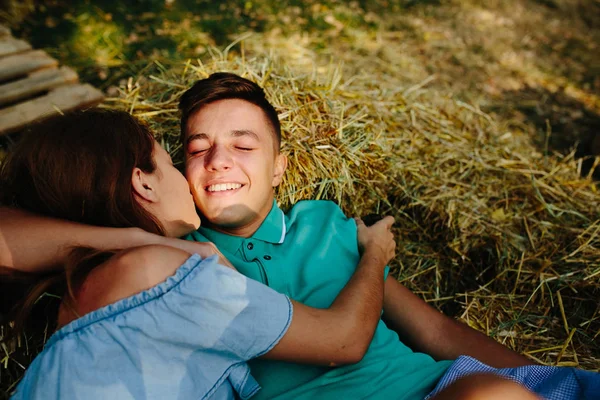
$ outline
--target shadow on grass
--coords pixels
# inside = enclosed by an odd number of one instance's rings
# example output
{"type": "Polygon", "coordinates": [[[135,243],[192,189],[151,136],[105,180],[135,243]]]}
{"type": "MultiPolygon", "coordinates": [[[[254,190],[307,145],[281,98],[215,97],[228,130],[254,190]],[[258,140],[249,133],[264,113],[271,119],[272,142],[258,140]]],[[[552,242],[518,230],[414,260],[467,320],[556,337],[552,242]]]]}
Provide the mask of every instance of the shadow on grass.
{"type": "Polygon", "coordinates": [[[234,33],[243,22],[243,17],[230,12],[221,12],[219,2],[201,1],[179,1],[170,6],[163,0],[136,1],[126,2],[76,0],[71,2],[59,1],[36,4],[28,11],[20,24],[9,21],[15,36],[29,41],[33,47],[45,49],[64,64],[75,67],[83,80],[103,89],[146,65],[152,60],[161,58],[174,60],[197,56],[197,46],[226,43],[228,35],[234,33]],[[203,10],[198,15],[194,9],[203,10]],[[227,18],[219,17],[218,14],[227,15],[227,18]]]}
{"type": "Polygon", "coordinates": [[[24,0],[25,6],[12,6],[14,11],[3,14],[15,36],[27,40],[36,48],[45,49],[63,63],[74,67],[79,71],[81,79],[103,89],[138,71],[154,59],[176,61],[197,57],[206,51],[207,46],[225,47],[238,35],[248,31],[263,32],[269,29],[278,28],[284,33],[299,31],[310,32],[324,32],[334,28],[327,18],[331,16],[349,26],[370,29],[377,25],[366,17],[367,12],[381,13],[388,8],[398,10],[403,7],[404,1],[365,0],[348,4],[340,0],[317,1],[313,0],[257,0],[252,2],[196,0],[136,0],[128,2],[77,0],[71,1],[59,0],[43,3],[30,0],[24,0]]]}
{"type": "MultiPolygon", "coordinates": [[[[554,92],[541,88],[526,87],[521,90],[504,92],[499,100],[495,101],[493,105],[488,106],[487,111],[495,112],[503,116],[520,119],[535,126],[536,133],[533,139],[539,150],[544,153],[558,152],[564,154],[570,153],[574,148],[576,158],[583,158],[581,174],[585,177],[593,166],[595,154],[600,156],[600,114],[590,110],[585,104],[571,96],[563,90],[554,92]]],[[[593,174],[594,179],[600,180],[600,168],[596,168],[593,174]]]]}

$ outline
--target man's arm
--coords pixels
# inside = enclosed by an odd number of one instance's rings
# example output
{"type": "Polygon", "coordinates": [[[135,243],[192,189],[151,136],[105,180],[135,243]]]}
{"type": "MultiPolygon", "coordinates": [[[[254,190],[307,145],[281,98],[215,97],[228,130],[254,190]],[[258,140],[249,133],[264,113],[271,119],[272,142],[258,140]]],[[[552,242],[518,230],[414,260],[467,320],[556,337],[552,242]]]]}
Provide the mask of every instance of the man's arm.
{"type": "Polygon", "coordinates": [[[365,356],[371,342],[380,317],[384,285],[383,270],[389,260],[382,259],[378,253],[367,251],[362,257],[352,278],[336,298],[330,307],[326,309],[312,308],[292,300],[294,309],[292,321],[289,328],[278,344],[265,354],[264,358],[319,365],[334,366],[357,363],[365,356]]]}
{"type": "Polygon", "coordinates": [[[388,217],[368,228],[360,219],[356,219],[359,244],[362,250],[361,260],[349,281],[336,297],[328,309],[316,309],[293,301],[294,305],[293,319],[288,330],[279,343],[268,353],[264,356],[265,358],[332,366],[359,362],[367,352],[380,319],[384,293],[384,277],[383,271],[386,265],[394,257],[396,244],[390,229],[394,218],[388,217]]]}
{"type": "Polygon", "coordinates": [[[179,248],[190,253],[197,253],[204,257],[216,254],[216,248],[211,243],[196,243],[172,238],[168,238],[146,232],[138,228],[113,228],[90,226],[67,221],[44,217],[16,209],[0,207],[0,265],[27,272],[38,272],[56,268],[62,264],[73,247],[78,246],[92,247],[101,250],[115,250],[155,244],[179,248]]]}
{"type": "Polygon", "coordinates": [[[390,277],[386,281],[385,287],[383,319],[390,328],[397,332],[403,342],[414,350],[428,354],[437,360],[452,360],[461,355],[468,355],[496,368],[514,367],[535,364],[535,363],[479,332],[460,322],[447,317],[432,307],[394,279],[390,277]]]}

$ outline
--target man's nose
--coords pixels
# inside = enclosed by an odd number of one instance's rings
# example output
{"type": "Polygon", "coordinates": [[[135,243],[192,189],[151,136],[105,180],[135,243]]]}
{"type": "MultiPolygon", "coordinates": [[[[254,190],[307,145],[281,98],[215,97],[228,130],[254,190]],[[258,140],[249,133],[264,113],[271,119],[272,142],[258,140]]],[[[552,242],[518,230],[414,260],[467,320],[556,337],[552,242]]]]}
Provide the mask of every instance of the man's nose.
{"type": "Polygon", "coordinates": [[[205,159],[206,164],[205,166],[207,170],[212,171],[224,171],[230,169],[233,165],[233,160],[230,153],[222,146],[213,146],[213,147],[208,155],[205,159]]]}

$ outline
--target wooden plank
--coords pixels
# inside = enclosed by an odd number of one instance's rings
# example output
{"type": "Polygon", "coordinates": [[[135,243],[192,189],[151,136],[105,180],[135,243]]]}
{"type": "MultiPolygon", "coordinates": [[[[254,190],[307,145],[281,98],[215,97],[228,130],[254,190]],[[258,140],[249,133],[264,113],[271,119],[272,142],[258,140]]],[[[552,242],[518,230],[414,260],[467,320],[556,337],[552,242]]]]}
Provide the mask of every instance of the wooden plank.
{"type": "Polygon", "coordinates": [[[58,113],[57,109],[63,112],[67,112],[76,109],[83,108],[95,105],[101,102],[104,97],[102,92],[88,84],[74,84],[72,85],[60,86],[44,96],[0,110],[0,135],[10,133],[18,130],[30,123],[58,113]]]}
{"type": "Polygon", "coordinates": [[[11,32],[10,33],[10,29],[4,25],[0,24],[0,37],[7,36],[9,36],[11,32]]]}
{"type": "Polygon", "coordinates": [[[56,67],[58,64],[57,60],[51,58],[48,54],[41,50],[36,50],[28,52],[0,58],[0,81],[4,81],[13,78],[25,75],[40,69],[52,67],[56,67]]]}
{"type": "Polygon", "coordinates": [[[30,97],[42,92],[47,91],[62,85],[69,83],[75,83],[78,79],[78,74],[68,67],[62,67],[59,69],[46,69],[32,73],[27,78],[11,82],[0,86],[0,105],[17,101],[18,100],[30,97]]]}
{"type": "Polygon", "coordinates": [[[8,55],[20,53],[26,51],[28,51],[32,49],[31,45],[26,42],[22,40],[16,39],[10,36],[0,37],[0,58],[8,55]]]}

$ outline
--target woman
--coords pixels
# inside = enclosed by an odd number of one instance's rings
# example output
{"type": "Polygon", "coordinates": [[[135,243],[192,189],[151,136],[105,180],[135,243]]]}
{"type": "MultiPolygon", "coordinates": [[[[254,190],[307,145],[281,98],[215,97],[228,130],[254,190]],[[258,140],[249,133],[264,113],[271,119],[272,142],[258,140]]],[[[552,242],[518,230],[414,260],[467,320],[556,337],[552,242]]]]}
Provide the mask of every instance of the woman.
{"type": "MultiPolygon", "coordinates": [[[[102,252],[91,249],[75,249],[63,270],[43,279],[15,311],[18,328],[38,296],[52,286],[61,288],[63,297],[58,314],[58,330],[48,341],[42,353],[34,360],[17,388],[14,398],[195,398],[249,398],[260,388],[250,375],[246,360],[257,357],[327,365],[358,362],[367,350],[382,309],[384,267],[393,256],[395,244],[390,230],[392,219],[387,218],[368,228],[358,220],[358,240],[363,249],[363,257],[354,275],[329,309],[321,310],[304,306],[236,272],[211,245],[168,239],[162,244],[120,251],[102,252]]],[[[45,215],[87,224],[118,227],[134,227],[175,238],[197,229],[200,223],[186,180],[173,165],[168,154],[158,144],[147,127],[125,112],[95,109],[50,119],[25,135],[4,164],[0,176],[0,203],[45,215]]]]}

